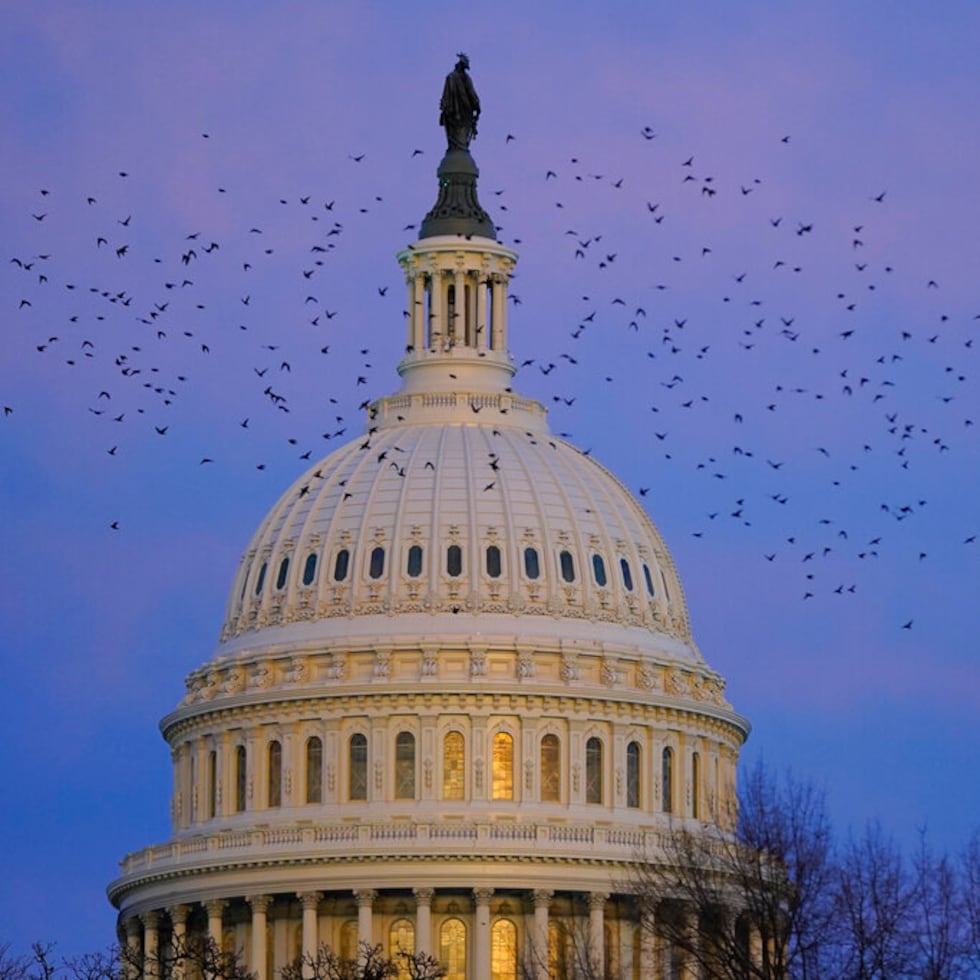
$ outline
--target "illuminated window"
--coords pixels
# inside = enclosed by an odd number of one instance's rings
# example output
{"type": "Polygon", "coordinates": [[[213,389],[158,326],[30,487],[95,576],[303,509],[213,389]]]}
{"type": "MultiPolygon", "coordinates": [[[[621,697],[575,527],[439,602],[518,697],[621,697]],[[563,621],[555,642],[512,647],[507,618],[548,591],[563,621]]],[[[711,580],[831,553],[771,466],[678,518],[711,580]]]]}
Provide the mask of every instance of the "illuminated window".
{"type": "Polygon", "coordinates": [[[548,959],[549,977],[557,978],[570,976],[574,953],[570,956],[569,943],[569,936],[564,924],[551,918],[548,924],[548,959]]]}
{"type": "Polygon", "coordinates": [[[236,812],[243,812],[246,808],[247,767],[246,765],[247,761],[246,750],[244,746],[238,746],[236,750],[235,783],[235,806],[236,812]]]}
{"type": "Polygon", "coordinates": [[[357,956],[358,940],[358,924],[357,920],[345,920],[341,927],[340,946],[340,956],[345,959],[352,960],[357,956]]]}
{"type": "Polygon", "coordinates": [[[376,580],[380,578],[384,572],[385,556],[384,548],[378,546],[371,551],[369,567],[369,577],[376,580]]]}
{"type": "Polygon", "coordinates": [[[603,774],[602,743],[598,737],[592,737],[587,740],[586,747],[586,803],[602,804],[603,791],[603,774]]]}
{"type": "Polygon", "coordinates": [[[575,578],[574,562],[571,553],[564,549],[559,556],[561,573],[563,580],[569,583],[574,582],[575,578]]]}
{"type": "Polygon", "coordinates": [[[451,577],[457,577],[461,575],[462,569],[462,555],[460,546],[456,545],[450,545],[447,550],[447,574],[451,577]]]}
{"type": "Polygon", "coordinates": [[[517,980],[518,973],[517,948],[517,930],[515,925],[512,921],[505,919],[498,919],[493,925],[491,933],[491,980],[517,980]]]}
{"type": "Polygon", "coordinates": [[[444,980],[466,980],[466,929],[464,923],[456,918],[445,920],[440,929],[440,964],[445,971],[444,980]]]}
{"type": "Polygon", "coordinates": [[[643,564],[643,572],[647,590],[650,597],[655,597],[655,591],[650,570],[647,564],[643,564]]]}
{"type": "Polygon", "coordinates": [[[499,732],[493,737],[492,754],[492,799],[499,800],[512,800],[514,796],[513,765],[513,738],[509,733],[499,732]]]}
{"type": "Polygon", "coordinates": [[[698,752],[694,752],[692,758],[692,815],[696,818],[700,818],[701,814],[701,801],[700,797],[701,779],[701,775],[700,756],[698,752]]]}
{"type": "Polygon", "coordinates": [[[307,558],[304,567],[302,579],[303,585],[308,586],[313,583],[315,578],[317,562],[317,555],[314,553],[310,553],[307,558]]]}
{"type": "Polygon", "coordinates": [[[276,582],[276,589],[281,590],[285,587],[288,578],[289,558],[284,556],[280,564],[276,582]]]}
{"type": "Polygon", "coordinates": [[[465,745],[463,735],[459,732],[453,731],[446,734],[443,743],[443,799],[450,800],[463,800],[465,796],[465,745]]]}
{"type": "Polygon", "coordinates": [[[539,577],[540,572],[538,554],[535,548],[528,547],[524,551],[524,564],[525,574],[528,579],[535,580],[539,577]]]}
{"type": "Polygon", "coordinates": [[[413,734],[406,732],[401,732],[396,736],[395,751],[395,784],[394,795],[396,799],[414,799],[416,778],[415,771],[415,738],[413,734]]]}
{"type": "Polygon", "coordinates": [[[208,755],[207,784],[207,814],[208,818],[213,818],[216,816],[217,782],[217,752],[212,750],[208,755]]]}
{"type": "Polygon", "coordinates": [[[267,563],[263,563],[260,569],[255,588],[255,595],[259,595],[261,593],[264,583],[267,567],[267,563]]]}
{"type": "Polygon", "coordinates": [[[349,562],[349,551],[346,549],[341,549],[337,554],[335,561],[334,574],[334,580],[338,582],[345,580],[348,574],[349,562]]]}
{"type": "Polygon", "coordinates": [[[306,803],[322,803],[322,742],[319,737],[313,736],[306,741],[306,803]]]}
{"type": "Polygon", "coordinates": [[[268,747],[268,807],[281,807],[282,777],[282,750],[281,743],[277,741],[271,741],[268,747]]]}
{"type": "Polygon", "coordinates": [[[637,742],[633,741],[627,745],[626,759],[627,791],[627,807],[638,808],[642,805],[640,801],[641,795],[640,775],[641,771],[641,753],[640,746],[637,742]]]}
{"type": "Polygon", "coordinates": [[[354,734],[351,738],[349,744],[349,799],[353,801],[366,801],[368,785],[367,771],[368,765],[368,748],[366,735],[360,734],[354,734]]]}
{"type": "Polygon", "coordinates": [[[664,747],[662,755],[662,770],[661,774],[662,792],[662,810],[666,813],[673,813],[673,753],[670,747],[664,747]]]}
{"type": "Polygon", "coordinates": [[[412,974],[406,961],[400,954],[411,956],[415,953],[415,927],[409,919],[401,918],[392,923],[389,932],[389,955],[394,959],[397,970],[395,977],[399,980],[411,980],[412,974]]]}
{"type": "Polygon", "coordinates": [[[487,575],[492,578],[496,578],[500,577],[502,569],[501,564],[501,553],[499,547],[491,545],[486,548],[486,565],[487,575]]]}
{"type": "Polygon", "coordinates": [[[597,585],[604,587],[607,583],[607,579],[604,561],[600,555],[594,554],[592,558],[594,577],[597,585]]]}
{"type": "Polygon", "coordinates": [[[407,575],[414,578],[420,576],[422,572],[422,564],[423,552],[421,546],[414,545],[409,548],[407,558],[407,575]]]}
{"type": "Polygon", "coordinates": [[[624,586],[629,592],[634,590],[632,575],[628,561],[624,558],[620,558],[620,567],[624,586]]]}
{"type": "Polygon", "coordinates": [[[540,748],[540,788],[541,800],[545,802],[560,802],[561,794],[560,743],[557,736],[549,733],[542,738],[540,748]]]}

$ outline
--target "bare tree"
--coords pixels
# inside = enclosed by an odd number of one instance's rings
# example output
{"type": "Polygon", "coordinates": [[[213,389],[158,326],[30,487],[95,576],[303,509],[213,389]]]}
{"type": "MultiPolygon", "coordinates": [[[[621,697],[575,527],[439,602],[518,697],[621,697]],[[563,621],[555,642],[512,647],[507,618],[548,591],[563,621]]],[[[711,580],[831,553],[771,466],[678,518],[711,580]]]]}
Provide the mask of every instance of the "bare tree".
{"type": "Polygon", "coordinates": [[[973,835],[964,851],[960,862],[962,894],[961,903],[964,921],[964,957],[968,965],[976,975],[980,975],[980,828],[973,835]]]}
{"type": "Polygon", "coordinates": [[[406,976],[411,980],[437,980],[445,976],[445,971],[434,957],[426,953],[410,953],[399,949],[393,956],[386,956],[382,945],[373,945],[361,940],[354,957],[344,957],[324,945],[320,945],[315,954],[306,954],[299,957],[280,971],[280,980],[383,980],[394,977],[406,976]]]}

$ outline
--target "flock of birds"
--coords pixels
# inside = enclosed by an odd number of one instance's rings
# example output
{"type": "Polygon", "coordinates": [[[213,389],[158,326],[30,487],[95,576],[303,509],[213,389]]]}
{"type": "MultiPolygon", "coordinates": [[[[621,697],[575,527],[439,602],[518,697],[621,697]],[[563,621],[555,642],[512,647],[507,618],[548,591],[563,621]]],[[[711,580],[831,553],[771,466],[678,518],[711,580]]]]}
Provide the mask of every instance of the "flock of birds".
{"type": "MultiPolygon", "coordinates": [[[[481,195],[505,242],[546,244],[556,275],[576,284],[576,296],[526,292],[522,273],[511,284],[510,342],[520,365],[516,386],[548,404],[561,437],[602,431],[604,406],[629,402],[644,419],[641,457],[657,467],[633,489],[646,499],[666,465],[678,466],[708,505],[690,532],[700,539],[721,526],[768,529],[761,559],[798,573],[802,600],[858,593],[856,567],[902,548],[926,563],[929,550],[901,536],[930,503],[925,489],[947,456],[977,451],[970,388],[976,314],[944,305],[939,281],[894,267],[876,236],[890,195],[878,187],[865,193],[847,227],[823,227],[820,215],[780,213],[763,177],[721,178],[703,168],[697,155],[662,155],[663,175],[639,188],[634,178],[595,172],[574,156],[535,177],[532,206],[512,203],[506,191],[481,185],[481,195]],[[740,207],[745,249],[733,255],[723,226],[740,207]],[[818,256],[832,256],[839,283],[807,279],[818,256]],[[864,521],[834,501],[877,493],[864,521]],[[897,301],[914,311],[899,323],[886,322],[897,301]],[[529,330],[534,319],[553,321],[549,329],[529,330]],[[606,229],[643,226],[639,236],[606,229]],[[511,219],[528,230],[509,235],[511,219]]],[[[116,170],[104,193],[44,186],[27,205],[21,242],[9,245],[3,304],[15,322],[15,342],[37,360],[29,368],[78,396],[97,450],[118,465],[148,440],[165,440],[190,419],[177,411],[182,401],[211,397],[194,385],[230,390],[220,434],[182,466],[219,467],[231,456],[229,429],[259,434],[254,470],[266,471],[277,440],[290,460],[318,458],[322,446],[363,432],[363,408],[392,387],[390,367],[402,344],[403,291],[382,280],[344,309],[343,274],[335,268],[359,221],[390,213],[368,179],[353,200],[293,193],[276,199],[253,224],[240,194],[215,186],[213,220],[180,232],[145,226],[130,170],[116,170]],[[301,404],[312,385],[326,399],[328,423],[301,404]],[[384,333],[384,349],[375,357],[370,322],[384,333]],[[215,214],[234,215],[231,228],[215,214]]],[[[5,426],[31,426],[16,403],[0,393],[5,426]]],[[[636,134],[638,154],[658,145],[657,132],[645,126],[636,134]]],[[[409,223],[386,225],[396,247],[416,229],[409,223]]],[[[966,525],[951,546],[974,546],[977,533],[966,525]]],[[[774,152],[791,152],[792,138],[773,137],[774,152]]],[[[360,169],[366,154],[350,153],[343,165],[360,169]]],[[[120,519],[107,514],[106,526],[121,531],[120,519]]]]}

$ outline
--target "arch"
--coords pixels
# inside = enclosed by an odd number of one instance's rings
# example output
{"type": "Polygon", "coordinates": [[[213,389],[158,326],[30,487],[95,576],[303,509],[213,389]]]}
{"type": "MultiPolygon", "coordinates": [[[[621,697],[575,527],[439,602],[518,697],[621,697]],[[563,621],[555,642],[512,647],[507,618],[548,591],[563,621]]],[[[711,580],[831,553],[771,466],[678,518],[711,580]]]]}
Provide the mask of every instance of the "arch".
{"type": "Polygon", "coordinates": [[[603,803],[603,745],[601,740],[594,736],[587,739],[585,752],[586,756],[585,764],[586,778],[586,803],[599,804],[603,803]]]}
{"type": "Polygon", "coordinates": [[[244,812],[246,808],[247,770],[247,754],[245,746],[240,745],[236,748],[235,757],[235,812],[244,812]]]}
{"type": "Polygon", "coordinates": [[[280,807],[282,802],[282,746],[278,740],[272,740],[268,746],[268,783],[267,806],[271,808],[280,807]]]}
{"type": "Polygon", "coordinates": [[[395,742],[395,780],[394,795],[395,799],[414,799],[416,795],[416,754],[415,737],[412,733],[403,731],[398,733],[395,742]]]}
{"type": "Polygon", "coordinates": [[[665,747],[662,752],[661,769],[661,793],[662,811],[669,814],[673,812],[673,750],[669,747],[665,747]]]}
{"type": "Polygon", "coordinates": [[[323,803],[322,785],[323,752],[322,741],[318,736],[311,736],[306,743],[306,804],[323,803]]]}
{"type": "Polygon", "coordinates": [[[349,741],[348,760],[349,765],[348,780],[348,796],[351,801],[366,801],[368,797],[368,743],[365,734],[357,733],[352,735],[349,741]]]}
{"type": "Polygon", "coordinates": [[[540,745],[540,798],[542,802],[561,802],[561,749],[559,737],[554,734],[547,734],[542,737],[540,745]]]}
{"type": "Polygon", "coordinates": [[[641,804],[641,746],[637,741],[632,741],[627,744],[626,757],[626,782],[627,786],[626,793],[626,805],[630,808],[639,808],[641,804]]]}
{"type": "Polygon", "coordinates": [[[462,733],[454,730],[446,733],[443,739],[443,782],[442,797],[446,800],[465,800],[465,741],[462,733]]]}
{"type": "Polygon", "coordinates": [[[515,923],[508,919],[498,919],[493,925],[491,931],[491,977],[495,980],[517,980],[518,972],[518,960],[517,929],[515,923]]]}
{"type": "Polygon", "coordinates": [[[446,919],[441,925],[439,935],[440,963],[445,971],[445,980],[466,980],[466,962],[467,958],[466,941],[466,928],[463,922],[457,918],[446,919]]]}
{"type": "Polygon", "coordinates": [[[514,760],[513,737],[507,732],[499,731],[493,736],[492,749],[492,788],[491,795],[493,800],[514,800],[514,760]]]}

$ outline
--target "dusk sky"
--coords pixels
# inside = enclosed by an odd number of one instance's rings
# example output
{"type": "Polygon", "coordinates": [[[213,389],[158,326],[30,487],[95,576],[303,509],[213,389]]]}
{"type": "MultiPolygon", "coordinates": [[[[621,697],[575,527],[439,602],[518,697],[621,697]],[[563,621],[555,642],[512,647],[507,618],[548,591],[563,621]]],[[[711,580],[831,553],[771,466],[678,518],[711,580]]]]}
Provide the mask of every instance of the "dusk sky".
{"type": "Polygon", "coordinates": [[[4,346],[0,366],[0,747],[0,940],[23,952],[37,938],[70,955],[112,943],[116,918],[104,895],[124,853],[168,839],[171,762],[157,723],[183,696],[183,677],[213,655],[237,561],[265,512],[307,467],[365,430],[362,402],[397,390],[406,292],[396,258],[433,202],[444,136],[437,119],[443,78],[464,50],[484,109],[474,145],[481,202],[520,256],[508,318],[517,389],[549,406],[551,427],[600,460],[639,498],[666,539],[684,584],[695,639],[706,661],[728,679],[727,698],[754,726],[742,756],[824,787],[838,833],[876,819],[910,851],[922,826],[935,847],[957,853],[980,824],[980,437],[980,126],[980,5],[974,2],[515,3],[247,2],[49,2],[0,5],[0,303],[4,346]]]}

